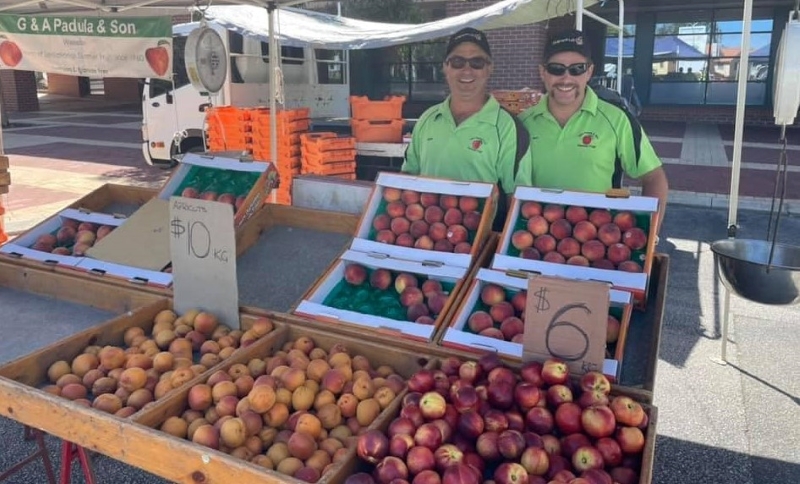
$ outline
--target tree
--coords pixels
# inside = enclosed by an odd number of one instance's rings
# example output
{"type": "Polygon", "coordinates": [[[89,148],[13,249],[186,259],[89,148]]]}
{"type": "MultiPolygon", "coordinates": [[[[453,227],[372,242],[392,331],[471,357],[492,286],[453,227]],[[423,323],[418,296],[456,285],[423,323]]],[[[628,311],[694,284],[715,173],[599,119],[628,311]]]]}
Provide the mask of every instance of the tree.
{"type": "Polygon", "coordinates": [[[418,23],[423,21],[423,15],[419,8],[410,0],[348,0],[342,3],[342,7],[343,15],[353,18],[382,22],[399,23],[418,23]]]}

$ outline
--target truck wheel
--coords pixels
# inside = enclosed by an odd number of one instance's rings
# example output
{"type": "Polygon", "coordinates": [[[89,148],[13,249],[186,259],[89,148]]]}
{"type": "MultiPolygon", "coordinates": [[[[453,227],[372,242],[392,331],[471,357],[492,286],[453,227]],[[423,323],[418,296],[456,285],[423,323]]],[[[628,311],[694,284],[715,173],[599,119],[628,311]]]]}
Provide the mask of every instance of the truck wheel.
{"type": "MultiPolygon", "coordinates": [[[[173,155],[182,154],[193,152],[197,152],[200,153],[204,151],[203,141],[199,138],[185,138],[181,143],[180,147],[180,151],[176,150],[173,150],[173,155]]],[[[178,161],[173,157],[168,165],[163,165],[162,168],[166,169],[170,169],[178,165],[178,161]]]]}

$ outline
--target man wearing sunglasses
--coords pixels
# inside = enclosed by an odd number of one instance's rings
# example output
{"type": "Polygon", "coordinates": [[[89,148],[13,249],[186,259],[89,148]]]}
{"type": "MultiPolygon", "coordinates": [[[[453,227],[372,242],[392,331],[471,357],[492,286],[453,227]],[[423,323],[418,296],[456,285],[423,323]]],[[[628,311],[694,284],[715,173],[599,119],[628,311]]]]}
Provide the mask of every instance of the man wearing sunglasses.
{"type": "Polygon", "coordinates": [[[422,114],[414,128],[411,141],[407,148],[402,171],[411,174],[467,181],[498,183],[503,194],[497,204],[496,227],[501,227],[505,217],[506,195],[512,194],[517,184],[530,185],[531,163],[529,149],[530,138],[522,123],[502,107],[486,90],[492,70],[491,50],[485,34],[475,29],[465,28],[454,34],[448,41],[443,68],[450,94],[443,102],[430,108],[422,114]]]}
{"type": "Polygon", "coordinates": [[[660,161],[640,124],[632,114],[600,98],[588,85],[593,73],[590,49],[582,32],[572,30],[551,35],[545,46],[544,64],[538,68],[547,92],[538,104],[519,116],[531,135],[531,151],[533,168],[532,183],[535,187],[600,192],[621,186],[623,173],[641,182],[643,195],[658,198],[662,221],[667,200],[668,182],[660,161]]]}

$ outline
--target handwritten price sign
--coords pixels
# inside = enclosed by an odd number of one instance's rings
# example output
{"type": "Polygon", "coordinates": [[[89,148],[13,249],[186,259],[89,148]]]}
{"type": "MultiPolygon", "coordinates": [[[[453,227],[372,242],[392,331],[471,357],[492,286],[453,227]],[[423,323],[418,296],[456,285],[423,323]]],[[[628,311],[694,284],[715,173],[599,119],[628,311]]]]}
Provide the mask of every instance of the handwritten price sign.
{"type": "Polygon", "coordinates": [[[233,213],[230,205],[216,202],[178,197],[171,197],[170,203],[169,225],[175,307],[179,313],[196,307],[217,314],[222,321],[236,328],[239,320],[238,299],[238,286],[236,270],[236,252],[233,213]]]}
{"type": "Polygon", "coordinates": [[[523,359],[528,360],[542,360],[552,357],[558,358],[567,362],[571,372],[579,374],[594,370],[602,371],[605,351],[607,320],[609,305],[609,288],[607,283],[571,280],[542,276],[535,276],[529,279],[523,345],[523,359]]]}

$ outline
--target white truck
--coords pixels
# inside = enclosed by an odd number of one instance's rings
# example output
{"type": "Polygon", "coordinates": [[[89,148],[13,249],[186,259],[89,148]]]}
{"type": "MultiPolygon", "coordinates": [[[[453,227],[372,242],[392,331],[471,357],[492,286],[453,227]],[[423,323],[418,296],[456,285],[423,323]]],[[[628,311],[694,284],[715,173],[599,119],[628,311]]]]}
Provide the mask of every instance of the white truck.
{"type": "MultiPolygon", "coordinates": [[[[207,24],[220,33],[230,57],[226,81],[220,92],[212,97],[196,89],[190,82],[186,72],[184,52],[187,37],[200,23],[177,24],[173,29],[173,81],[158,79],[146,79],[142,97],[143,124],[142,129],[144,158],[148,164],[168,167],[174,165],[175,154],[204,150],[204,134],[205,110],[209,105],[269,106],[269,44],[255,36],[244,36],[211,22],[207,24]]],[[[349,118],[349,75],[347,51],[292,47],[285,46],[280,49],[283,80],[283,95],[286,108],[310,107],[312,118],[349,118]]]]}

